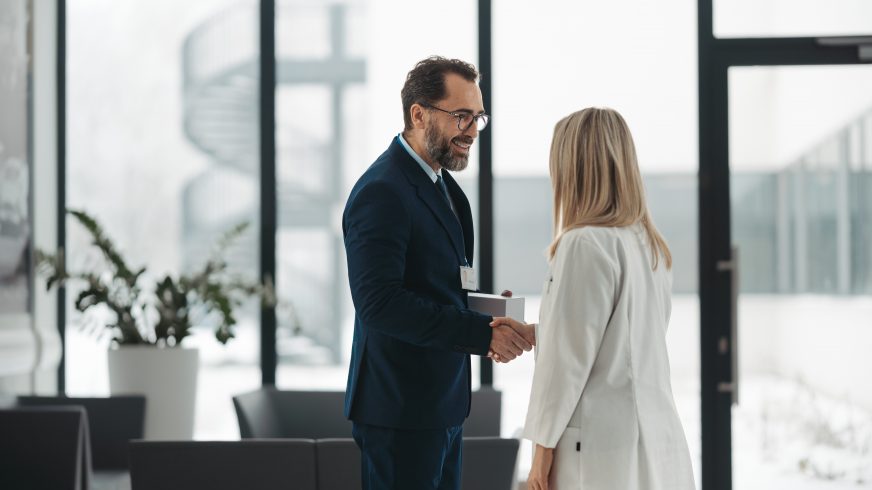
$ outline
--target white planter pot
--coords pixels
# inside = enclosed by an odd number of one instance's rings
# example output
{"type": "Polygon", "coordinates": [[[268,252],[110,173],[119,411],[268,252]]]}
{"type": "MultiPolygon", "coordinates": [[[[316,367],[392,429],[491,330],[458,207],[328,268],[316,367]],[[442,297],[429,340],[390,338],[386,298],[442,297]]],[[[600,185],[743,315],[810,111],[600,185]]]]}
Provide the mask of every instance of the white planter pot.
{"type": "Polygon", "coordinates": [[[152,440],[191,440],[193,435],[197,377],[199,365],[199,353],[197,349],[173,348],[157,348],[153,346],[123,346],[108,351],[110,391],[112,395],[133,394],[142,394],[146,396],[145,415],[145,438],[152,440]]]}

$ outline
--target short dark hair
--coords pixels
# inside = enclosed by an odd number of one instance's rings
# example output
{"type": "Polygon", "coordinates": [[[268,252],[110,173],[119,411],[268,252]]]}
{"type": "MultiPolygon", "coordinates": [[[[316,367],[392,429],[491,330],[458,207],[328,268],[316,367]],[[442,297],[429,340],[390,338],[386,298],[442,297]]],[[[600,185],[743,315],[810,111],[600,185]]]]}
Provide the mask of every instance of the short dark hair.
{"type": "Polygon", "coordinates": [[[410,109],[413,104],[433,104],[443,99],[446,94],[444,79],[447,73],[454,73],[471,82],[476,82],[479,77],[479,73],[473,65],[458,59],[449,59],[438,56],[432,56],[418,62],[408,74],[401,92],[405,129],[407,130],[412,128],[410,109]]]}

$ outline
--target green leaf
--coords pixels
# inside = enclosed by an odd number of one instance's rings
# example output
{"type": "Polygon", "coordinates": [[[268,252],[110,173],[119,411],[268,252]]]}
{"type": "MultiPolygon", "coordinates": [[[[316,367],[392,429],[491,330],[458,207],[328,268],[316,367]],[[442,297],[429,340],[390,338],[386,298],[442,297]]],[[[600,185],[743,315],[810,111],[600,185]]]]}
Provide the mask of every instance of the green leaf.
{"type": "Polygon", "coordinates": [[[236,277],[227,272],[228,264],[225,255],[236,240],[243,236],[250,226],[248,222],[239,223],[223,234],[217,241],[213,252],[200,269],[189,275],[174,277],[168,274],[156,281],[153,289],[140,287],[140,282],[146,272],[146,267],[131,268],[95,217],[82,210],[69,209],[68,213],[90,234],[92,245],[100,251],[104,260],[100,266],[83,272],[67,272],[62,248],[55,255],[36,249],[35,260],[40,274],[45,277],[47,290],[71,280],[81,281],[85,284],[74,299],[74,306],[83,314],[82,323],[96,326],[104,332],[111,333],[112,341],[119,344],[179,345],[182,340],[190,335],[192,326],[207,323],[214,325],[216,339],[223,344],[235,337],[233,329],[237,322],[234,310],[247,297],[258,296],[265,306],[275,305],[274,287],[269,279],[262,283],[236,277]],[[108,320],[91,309],[103,305],[113,316],[108,320]]]}

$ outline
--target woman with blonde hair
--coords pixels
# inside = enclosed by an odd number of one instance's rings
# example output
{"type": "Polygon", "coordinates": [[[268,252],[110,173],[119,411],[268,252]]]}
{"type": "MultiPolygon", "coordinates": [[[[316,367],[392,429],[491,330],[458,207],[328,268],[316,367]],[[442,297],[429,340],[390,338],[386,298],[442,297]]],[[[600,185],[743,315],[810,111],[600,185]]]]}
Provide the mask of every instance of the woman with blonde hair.
{"type": "MultiPolygon", "coordinates": [[[[695,488],[686,440],[673,400],[665,337],[671,311],[671,255],[667,244],[654,225],[647,207],[632,136],[623,118],[613,109],[588,108],[563,118],[555,127],[550,156],[550,169],[554,198],[554,238],[548,250],[549,274],[545,281],[536,336],[535,370],[524,433],[534,444],[534,457],[527,489],[642,490],[691,490],[695,488]]],[[[496,318],[493,325],[510,324],[518,328],[531,328],[508,318],[496,318]]]]}

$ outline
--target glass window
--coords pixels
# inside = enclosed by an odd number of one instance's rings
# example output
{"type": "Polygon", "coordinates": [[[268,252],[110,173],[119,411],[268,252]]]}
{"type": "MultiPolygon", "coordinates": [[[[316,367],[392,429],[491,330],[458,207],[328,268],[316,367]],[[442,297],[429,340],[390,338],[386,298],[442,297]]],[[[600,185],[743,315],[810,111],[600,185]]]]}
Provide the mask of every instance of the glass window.
{"type": "Polygon", "coordinates": [[[740,294],[738,303],[740,404],[733,411],[733,472],[736,489],[802,488],[843,489],[870,481],[872,463],[866,442],[872,439],[872,397],[868,390],[858,390],[872,366],[863,347],[872,341],[868,320],[872,311],[869,283],[872,248],[870,237],[870,141],[868,127],[872,113],[872,70],[869,66],[735,67],[729,70],[729,98],[732,235],[740,256],[740,294]]]}
{"type": "Polygon", "coordinates": [[[762,293],[791,293],[854,294],[869,290],[869,264],[866,188],[868,184],[868,127],[872,97],[867,88],[872,82],[872,71],[862,66],[733,68],[729,72],[730,92],[730,164],[733,171],[731,192],[735,203],[733,230],[734,239],[742,249],[742,291],[762,293]],[[819,87],[839,87],[836,91],[823,98],[819,87]]]}
{"type": "MultiPolygon", "coordinates": [[[[252,225],[228,253],[230,269],[254,280],[258,277],[259,158],[258,154],[258,30],[256,5],[240,5],[234,0],[159,1],[72,1],[68,2],[67,100],[68,104],[68,201],[70,207],[93,213],[132,265],[148,267],[147,283],[168,272],[190,271],[202,265],[215,240],[233,225],[248,220],[252,225]]],[[[255,303],[237,311],[236,338],[221,347],[210,328],[200,327],[184,344],[201,350],[195,429],[196,438],[222,439],[239,437],[230,397],[260,386],[259,351],[259,311],[255,303]]],[[[108,387],[106,364],[107,336],[100,325],[82,326],[72,310],[67,331],[67,390],[70,395],[106,394],[108,387]]],[[[71,219],[67,221],[69,267],[86,267],[93,262],[89,238],[83,228],[71,219]]]]}
{"type": "MultiPolygon", "coordinates": [[[[278,1],[276,14],[278,83],[277,94],[278,188],[277,291],[283,306],[278,312],[277,348],[279,359],[277,385],[284,389],[345,390],[350,355],[354,313],[349,290],[340,218],[352,185],[404,127],[400,91],[408,71],[422,58],[435,54],[476,62],[476,4],[452,0],[427,13],[428,22],[421,22],[400,0],[350,0],[337,3],[278,1]],[[305,34],[291,31],[306,20],[305,34]]],[[[473,206],[473,216],[477,216],[477,153],[473,154],[469,168],[456,176],[473,206]]],[[[473,378],[477,384],[477,361],[473,378]]]]}
{"type": "MultiPolygon", "coordinates": [[[[673,311],[668,336],[675,398],[698,472],[700,454],[698,336],[696,185],[697,161],[697,129],[696,2],[688,0],[655,4],[632,0],[589,3],[562,1],[525,5],[495,3],[493,11],[494,106],[493,111],[496,233],[495,240],[496,290],[509,289],[526,298],[526,321],[538,322],[538,307],[547,265],[544,253],[552,238],[552,198],[548,164],[553,127],[559,119],[588,106],[607,106],[622,113],[632,130],[654,220],[670,245],[674,259],[673,311]],[[517,35],[535,31],[535,36],[517,35]]],[[[502,432],[504,436],[517,435],[524,424],[534,365],[533,356],[527,355],[511,363],[495,365],[495,386],[504,392],[502,432]]],[[[520,476],[526,479],[531,453],[526,448],[522,453],[520,476]]]]}
{"type": "Polygon", "coordinates": [[[838,0],[834,2],[823,0],[713,0],[713,26],[715,36],[723,38],[748,37],[788,37],[872,35],[872,4],[866,0],[838,0]]]}

